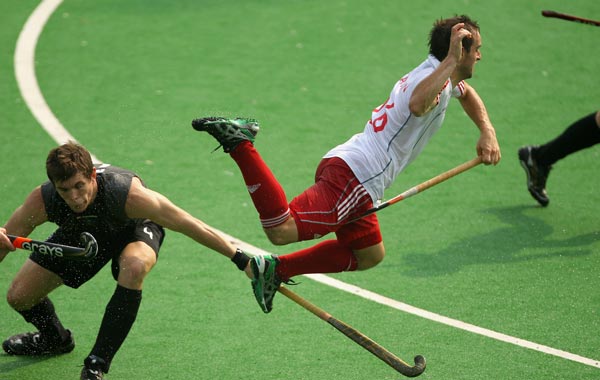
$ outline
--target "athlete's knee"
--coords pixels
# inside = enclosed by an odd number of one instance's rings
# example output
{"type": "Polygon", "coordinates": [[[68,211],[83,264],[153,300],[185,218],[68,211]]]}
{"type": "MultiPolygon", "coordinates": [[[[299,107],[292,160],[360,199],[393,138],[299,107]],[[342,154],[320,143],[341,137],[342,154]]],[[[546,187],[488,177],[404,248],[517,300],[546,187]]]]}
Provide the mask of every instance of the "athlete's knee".
{"type": "Polygon", "coordinates": [[[296,241],[298,241],[286,231],[282,228],[274,227],[272,228],[264,229],[266,235],[269,240],[272,244],[280,246],[281,245],[286,245],[296,241]]]}
{"type": "Polygon", "coordinates": [[[290,218],[280,225],[268,228],[264,228],[265,234],[272,244],[277,245],[284,245],[299,241],[298,240],[298,233],[296,225],[293,218],[290,218]]]}
{"type": "Polygon", "coordinates": [[[354,252],[357,260],[357,270],[366,270],[372,268],[376,266],[384,260],[385,254],[385,250],[382,245],[378,245],[364,249],[358,250],[354,252]]]}
{"type": "Polygon", "coordinates": [[[149,259],[142,257],[131,256],[121,260],[119,266],[119,277],[132,281],[142,281],[150,271],[154,265],[155,260],[149,259]]]}
{"type": "Polygon", "coordinates": [[[7,293],[6,298],[7,302],[11,308],[18,311],[21,310],[26,310],[32,307],[33,305],[32,301],[29,300],[22,291],[19,291],[17,286],[14,284],[10,286],[10,287],[7,293]]]}
{"type": "Polygon", "coordinates": [[[21,304],[20,299],[12,290],[13,289],[9,289],[7,293],[6,298],[7,302],[11,308],[17,310],[19,305],[21,304]]]}
{"type": "Polygon", "coordinates": [[[364,270],[372,268],[376,266],[383,261],[385,254],[381,254],[383,255],[377,255],[366,257],[364,257],[358,260],[358,263],[357,270],[364,270]]]}

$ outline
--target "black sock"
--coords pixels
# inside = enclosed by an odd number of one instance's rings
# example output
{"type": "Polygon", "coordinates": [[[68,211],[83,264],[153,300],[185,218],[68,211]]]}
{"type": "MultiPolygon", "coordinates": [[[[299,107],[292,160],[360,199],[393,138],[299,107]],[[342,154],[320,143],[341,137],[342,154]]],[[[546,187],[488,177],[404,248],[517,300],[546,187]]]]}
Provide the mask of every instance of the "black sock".
{"type": "Polygon", "coordinates": [[[534,158],[540,165],[549,166],[568,155],[580,150],[590,147],[600,142],[600,129],[595,120],[596,111],[570,125],[563,133],[553,140],[543,145],[534,151],[534,158]]]}
{"type": "Polygon", "coordinates": [[[142,291],[129,289],[118,285],[111,299],[106,307],[104,316],[98,334],[96,342],[90,353],[102,359],[106,362],[106,367],[103,372],[108,372],[112,359],[126,338],[137,316],[142,297],[142,291]]]}
{"type": "Polygon", "coordinates": [[[37,328],[41,335],[53,341],[59,342],[66,340],[69,336],[69,334],[58,318],[53,304],[47,296],[40,302],[28,310],[18,311],[24,318],[28,322],[33,324],[37,328]]]}

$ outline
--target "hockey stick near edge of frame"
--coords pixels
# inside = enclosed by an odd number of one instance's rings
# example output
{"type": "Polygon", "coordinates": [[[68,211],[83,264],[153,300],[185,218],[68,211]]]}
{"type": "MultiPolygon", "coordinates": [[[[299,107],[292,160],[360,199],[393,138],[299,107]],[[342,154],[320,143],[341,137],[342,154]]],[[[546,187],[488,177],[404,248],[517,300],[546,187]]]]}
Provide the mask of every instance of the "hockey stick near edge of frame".
{"type": "Polygon", "coordinates": [[[278,291],[304,308],[328,323],[359,345],[367,350],[403,375],[409,377],[416,377],[423,373],[426,367],[426,361],[424,357],[420,355],[414,357],[415,364],[413,367],[377,343],[349,325],[335,318],[330,314],[311,303],[290,290],[286,287],[280,286],[278,291]]]}
{"type": "Polygon", "coordinates": [[[14,247],[51,256],[68,259],[88,260],[96,256],[98,251],[98,245],[95,239],[90,233],[85,232],[81,234],[80,241],[84,247],[76,247],[42,241],[33,240],[25,237],[11,235],[7,235],[14,247]]]}
{"type": "Polygon", "coordinates": [[[569,21],[577,22],[596,26],[600,26],[600,21],[593,20],[563,13],[550,10],[542,10],[542,14],[544,17],[561,19],[569,21]]]}

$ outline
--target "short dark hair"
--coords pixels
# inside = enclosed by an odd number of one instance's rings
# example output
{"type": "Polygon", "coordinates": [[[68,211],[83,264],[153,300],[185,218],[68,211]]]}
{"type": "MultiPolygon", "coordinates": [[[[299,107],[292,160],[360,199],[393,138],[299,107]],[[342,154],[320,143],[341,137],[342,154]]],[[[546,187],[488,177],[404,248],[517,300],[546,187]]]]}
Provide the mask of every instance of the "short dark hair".
{"type": "Polygon", "coordinates": [[[93,171],[93,163],[89,151],[81,145],[71,141],[53,149],[49,153],[46,162],[46,169],[47,175],[51,182],[64,181],[72,177],[78,173],[82,173],[87,178],[91,178],[93,171]]]}
{"type": "MultiPolygon", "coordinates": [[[[429,53],[431,54],[441,61],[446,58],[449,49],[451,32],[453,26],[459,23],[463,23],[465,24],[464,28],[468,30],[473,34],[480,31],[478,23],[465,15],[462,15],[444,19],[437,20],[434,24],[429,37],[429,53]]],[[[464,37],[462,43],[466,51],[469,52],[473,43],[473,39],[464,37]]]]}

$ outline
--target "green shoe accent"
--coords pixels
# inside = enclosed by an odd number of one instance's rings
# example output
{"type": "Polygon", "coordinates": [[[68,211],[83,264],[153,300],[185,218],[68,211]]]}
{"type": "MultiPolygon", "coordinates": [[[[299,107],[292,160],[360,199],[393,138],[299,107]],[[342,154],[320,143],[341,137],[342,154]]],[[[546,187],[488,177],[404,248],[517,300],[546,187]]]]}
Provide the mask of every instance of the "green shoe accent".
{"type": "Polygon", "coordinates": [[[255,297],[259,305],[264,313],[269,313],[272,309],[273,299],[282,281],[278,277],[276,274],[276,267],[279,262],[279,260],[276,255],[266,255],[264,256],[256,256],[251,259],[250,263],[254,279],[251,282],[255,297]]]}
{"type": "Polygon", "coordinates": [[[235,149],[241,142],[246,141],[253,143],[260,128],[258,120],[247,118],[228,119],[221,117],[205,117],[207,118],[196,119],[192,121],[192,125],[195,130],[208,132],[216,139],[223,148],[224,152],[229,153],[235,149]]]}

